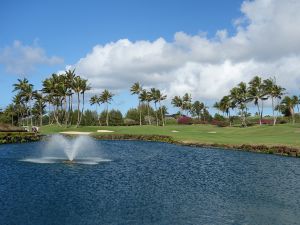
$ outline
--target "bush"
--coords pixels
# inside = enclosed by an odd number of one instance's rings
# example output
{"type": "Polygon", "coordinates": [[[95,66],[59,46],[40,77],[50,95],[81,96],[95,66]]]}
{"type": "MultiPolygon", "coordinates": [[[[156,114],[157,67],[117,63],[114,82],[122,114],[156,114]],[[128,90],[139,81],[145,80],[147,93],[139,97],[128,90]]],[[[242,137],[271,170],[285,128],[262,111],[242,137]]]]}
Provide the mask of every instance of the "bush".
{"type": "Polygon", "coordinates": [[[225,117],[217,113],[214,115],[214,120],[219,121],[224,121],[227,119],[225,117]]]}
{"type": "Polygon", "coordinates": [[[177,121],[178,124],[182,124],[189,125],[193,123],[192,120],[192,118],[186,116],[182,116],[178,118],[177,121]]]}
{"type": "Polygon", "coordinates": [[[139,125],[139,121],[138,123],[137,121],[127,118],[124,119],[124,124],[127,126],[139,125]]]}
{"type": "Polygon", "coordinates": [[[170,125],[174,125],[177,124],[177,120],[174,118],[170,117],[166,117],[165,120],[166,124],[170,125]]]}
{"type": "MultiPolygon", "coordinates": [[[[267,125],[272,125],[273,123],[273,119],[263,119],[262,118],[261,123],[267,125]]],[[[257,122],[259,125],[259,120],[257,122]]]]}
{"type": "Polygon", "coordinates": [[[212,123],[210,124],[215,125],[219,127],[225,127],[229,126],[229,122],[225,121],[222,121],[216,120],[215,119],[210,122],[212,123]]]}

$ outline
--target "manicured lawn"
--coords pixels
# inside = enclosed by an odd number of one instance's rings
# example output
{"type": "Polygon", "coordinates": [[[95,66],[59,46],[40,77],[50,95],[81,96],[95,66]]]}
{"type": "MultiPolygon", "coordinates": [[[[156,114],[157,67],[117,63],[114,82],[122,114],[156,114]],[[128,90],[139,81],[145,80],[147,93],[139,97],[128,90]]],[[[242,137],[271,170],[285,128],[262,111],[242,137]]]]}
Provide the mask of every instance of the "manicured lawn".
{"type": "MultiPolygon", "coordinates": [[[[115,131],[114,134],[129,134],[152,135],[165,135],[172,136],[175,140],[194,143],[223,144],[233,144],[231,145],[250,144],[257,145],[262,144],[270,146],[273,145],[282,145],[300,147],[300,124],[292,125],[287,124],[283,125],[269,126],[268,125],[248,127],[247,128],[231,127],[227,127],[223,128],[210,125],[168,125],[164,127],[159,127],[146,125],[142,126],[108,126],[110,127],[102,126],[103,127],[95,126],[88,126],[76,128],[72,127],[67,128],[55,126],[45,126],[41,128],[41,133],[46,134],[51,134],[63,131],[76,131],[95,132],[98,130],[111,130],[115,131]],[[171,132],[175,130],[179,132],[171,132]]],[[[104,135],[107,133],[94,133],[100,135],[104,135]]]]}

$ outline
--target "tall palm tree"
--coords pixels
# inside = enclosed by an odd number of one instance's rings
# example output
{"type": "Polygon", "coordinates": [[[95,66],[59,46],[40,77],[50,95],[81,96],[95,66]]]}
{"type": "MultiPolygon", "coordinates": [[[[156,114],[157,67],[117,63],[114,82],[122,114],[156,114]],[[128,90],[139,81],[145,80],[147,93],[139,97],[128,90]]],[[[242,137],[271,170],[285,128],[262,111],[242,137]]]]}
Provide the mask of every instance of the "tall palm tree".
{"type": "Polygon", "coordinates": [[[14,90],[12,91],[19,91],[20,96],[23,98],[26,103],[26,106],[28,103],[28,113],[26,114],[30,115],[31,126],[33,125],[32,114],[32,107],[31,103],[33,99],[33,95],[34,93],[33,88],[33,84],[30,84],[27,78],[22,79],[24,80],[18,79],[18,83],[14,84],[14,90]]]}
{"type": "Polygon", "coordinates": [[[274,78],[271,78],[264,80],[264,85],[268,96],[271,97],[272,103],[273,124],[274,125],[276,125],[277,117],[277,115],[275,115],[275,110],[277,106],[279,103],[278,101],[281,99],[284,94],[285,88],[282,87],[276,84],[276,79],[274,78]],[[277,102],[276,106],[275,104],[275,99],[277,102]]]}
{"type": "Polygon", "coordinates": [[[85,92],[91,89],[91,86],[86,82],[89,80],[83,79],[81,81],[81,86],[82,102],[82,109],[79,123],[78,126],[81,123],[82,117],[84,111],[85,97],[85,92]]]}
{"type": "Polygon", "coordinates": [[[220,102],[215,102],[213,106],[213,107],[217,109],[218,113],[219,115],[221,110],[222,111],[220,107],[220,102]]]}
{"type": "Polygon", "coordinates": [[[246,83],[242,82],[240,83],[239,83],[237,87],[232,88],[230,91],[230,99],[232,102],[232,107],[234,108],[238,108],[240,111],[241,118],[241,122],[242,126],[246,126],[246,120],[247,108],[246,104],[248,100],[248,96],[247,87],[246,83]]]}
{"type": "Polygon", "coordinates": [[[220,109],[224,112],[225,112],[227,116],[229,121],[229,124],[231,127],[232,123],[231,125],[230,109],[231,108],[233,107],[230,97],[231,96],[225,96],[221,99],[220,104],[220,109]]]}
{"type": "Polygon", "coordinates": [[[91,97],[89,103],[90,101],[90,105],[95,105],[96,109],[95,107],[96,112],[99,125],[101,126],[101,122],[99,118],[97,107],[100,106],[101,102],[99,101],[101,100],[100,97],[99,97],[96,95],[95,95],[91,97]]]}
{"type": "Polygon", "coordinates": [[[151,124],[150,113],[150,108],[149,103],[151,101],[151,98],[149,99],[149,97],[147,90],[143,89],[140,93],[139,95],[139,99],[142,104],[145,104],[143,103],[147,102],[146,108],[147,108],[148,119],[148,123],[149,125],[151,124]],[[150,100],[150,101],[147,101],[149,100],[150,100]]]}
{"type": "Polygon", "coordinates": [[[38,112],[40,121],[40,126],[43,126],[43,117],[44,109],[46,108],[45,101],[44,97],[43,97],[42,93],[36,92],[34,94],[35,101],[36,99],[35,105],[34,105],[38,112]]]}
{"type": "Polygon", "coordinates": [[[191,104],[192,99],[190,94],[187,93],[186,92],[182,98],[183,103],[182,106],[182,110],[187,111],[185,112],[189,112],[191,110],[192,102],[191,104]]]}
{"type": "Polygon", "coordinates": [[[151,94],[151,98],[154,103],[155,107],[155,112],[156,122],[156,126],[157,126],[159,125],[158,120],[157,105],[158,99],[158,95],[157,95],[158,93],[156,89],[155,88],[151,88],[150,90],[151,94]]]}
{"type": "Polygon", "coordinates": [[[165,126],[164,117],[165,114],[163,112],[163,108],[161,104],[161,102],[167,98],[167,95],[163,95],[159,89],[156,89],[156,95],[155,93],[158,102],[159,104],[161,116],[162,126],[165,126]]]}
{"type": "Polygon", "coordinates": [[[181,112],[183,105],[183,101],[181,97],[180,96],[176,96],[171,100],[171,104],[176,107],[179,108],[180,112],[180,115],[182,115],[182,110],[181,112]]]}
{"type": "Polygon", "coordinates": [[[200,117],[203,109],[204,108],[204,104],[197,100],[198,101],[195,101],[192,105],[192,114],[196,115],[198,119],[198,121],[200,121],[200,117]]]}
{"type": "Polygon", "coordinates": [[[76,127],[78,127],[80,120],[80,94],[82,91],[82,79],[78,76],[77,75],[74,79],[73,83],[73,87],[72,87],[74,91],[77,95],[77,122],[76,127]]]}
{"type": "Polygon", "coordinates": [[[263,101],[269,99],[265,96],[267,96],[266,86],[263,83],[261,78],[257,76],[256,76],[249,82],[248,93],[248,101],[253,101],[255,105],[256,105],[258,110],[259,120],[260,125],[262,125],[263,109],[263,101]],[[260,106],[260,102],[261,104],[261,109],[260,106]]]}
{"type": "Polygon", "coordinates": [[[292,97],[288,96],[285,96],[281,102],[281,108],[284,108],[288,110],[292,118],[292,123],[295,124],[295,113],[294,109],[297,103],[296,99],[292,97]]]}
{"type": "Polygon", "coordinates": [[[95,105],[95,111],[98,112],[97,107],[98,103],[98,99],[99,99],[97,95],[93,95],[90,99],[89,101],[91,106],[94,105],[95,105]]]}
{"type": "MultiPolygon", "coordinates": [[[[131,87],[130,92],[131,90],[132,95],[138,95],[138,97],[143,90],[142,85],[138,82],[134,83],[131,87]]],[[[142,111],[140,106],[141,102],[139,97],[139,103],[138,107],[139,109],[140,123],[140,127],[142,124],[142,111]]]]}
{"type": "Polygon", "coordinates": [[[68,108],[67,119],[69,122],[70,125],[72,121],[72,118],[70,118],[73,114],[72,115],[73,109],[73,93],[74,95],[73,89],[73,85],[74,79],[76,76],[75,69],[71,70],[70,69],[65,71],[66,81],[67,81],[66,83],[68,90],[68,108]]]}
{"type": "Polygon", "coordinates": [[[110,92],[106,89],[101,93],[100,98],[100,99],[102,103],[106,103],[106,125],[109,126],[109,115],[108,106],[111,102],[114,95],[114,94],[110,92]]]}

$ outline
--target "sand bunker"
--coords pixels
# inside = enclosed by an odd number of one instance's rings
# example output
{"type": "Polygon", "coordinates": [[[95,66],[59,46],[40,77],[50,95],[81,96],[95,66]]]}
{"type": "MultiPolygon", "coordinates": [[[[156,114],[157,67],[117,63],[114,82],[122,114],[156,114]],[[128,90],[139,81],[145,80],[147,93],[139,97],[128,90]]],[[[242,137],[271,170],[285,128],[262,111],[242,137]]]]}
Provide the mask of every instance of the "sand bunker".
{"type": "Polygon", "coordinates": [[[107,130],[97,130],[97,132],[104,133],[110,133],[115,131],[107,130]]]}
{"type": "Polygon", "coordinates": [[[210,131],[210,132],[207,133],[213,134],[218,133],[214,131],[210,131]]]}
{"type": "Polygon", "coordinates": [[[174,130],[170,131],[173,132],[178,132],[180,131],[174,130]]]}
{"type": "Polygon", "coordinates": [[[63,134],[68,134],[83,135],[88,135],[92,133],[93,132],[85,132],[71,131],[66,131],[62,132],[59,133],[63,134]]]}

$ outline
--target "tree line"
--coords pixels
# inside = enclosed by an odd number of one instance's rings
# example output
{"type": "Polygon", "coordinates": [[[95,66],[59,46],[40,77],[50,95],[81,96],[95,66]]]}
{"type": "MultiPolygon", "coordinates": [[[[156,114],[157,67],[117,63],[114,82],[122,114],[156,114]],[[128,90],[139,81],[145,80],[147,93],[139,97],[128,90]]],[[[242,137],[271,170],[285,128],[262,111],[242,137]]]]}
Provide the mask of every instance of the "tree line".
{"type": "MultiPolygon", "coordinates": [[[[11,122],[20,125],[33,125],[33,118],[38,118],[39,122],[39,126],[43,126],[43,119],[46,114],[48,118],[47,123],[51,125],[55,123],[60,126],[81,125],[83,117],[95,118],[98,125],[103,125],[116,124],[109,117],[116,117],[119,122],[123,117],[119,111],[114,111],[110,114],[109,107],[115,94],[105,88],[101,93],[92,96],[89,100],[90,105],[95,107],[96,116],[89,111],[85,115],[85,93],[92,89],[87,80],[76,74],[74,70],[68,70],[61,74],[52,74],[47,78],[42,81],[42,90],[35,90],[33,85],[26,78],[20,79],[13,86],[13,90],[16,94],[13,98],[12,103],[8,105],[4,111],[7,115],[11,116],[11,122]],[[105,106],[103,112],[98,114],[98,107],[105,106]]],[[[300,100],[296,95],[292,96],[287,95],[285,88],[277,84],[275,77],[263,80],[260,76],[256,76],[247,83],[242,82],[230,90],[228,95],[223,97],[212,106],[223,113],[227,118],[231,127],[232,123],[232,115],[234,114],[239,116],[242,126],[247,126],[246,120],[249,115],[249,105],[253,103],[257,110],[260,126],[262,123],[264,110],[266,101],[270,101],[272,109],[273,125],[275,125],[280,112],[281,113],[292,118],[292,122],[295,123],[295,108],[299,109],[300,100]]],[[[141,83],[137,82],[130,87],[130,91],[132,95],[136,95],[138,100],[138,105],[136,109],[129,109],[126,115],[126,119],[136,118],[135,112],[139,113],[137,121],[139,125],[148,124],[152,124],[165,126],[166,120],[167,108],[163,103],[167,96],[160,90],[156,88],[145,89],[141,83]]],[[[205,123],[210,115],[206,104],[197,100],[193,102],[190,93],[186,93],[182,96],[174,96],[171,100],[171,104],[175,107],[179,109],[178,116],[189,116],[197,118],[197,120],[205,123]]]]}
{"type": "Polygon", "coordinates": [[[231,111],[237,111],[237,113],[240,117],[242,126],[247,126],[246,119],[248,115],[248,105],[252,102],[257,109],[257,114],[259,117],[259,124],[262,125],[262,122],[265,102],[268,100],[271,100],[271,104],[273,121],[273,125],[275,125],[280,112],[285,115],[292,117],[292,123],[295,123],[295,109],[300,103],[298,96],[290,96],[286,95],[286,89],[276,83],[276,78],[271,78],[263,80],[260,76],[254,76],[248,83],[242,82],[237,85],[238,86],[232,88],[229,92],[229,94],[221,98],[221,100],[215,103],[214,107],[227,115],[231,127],[231,111]]]}

